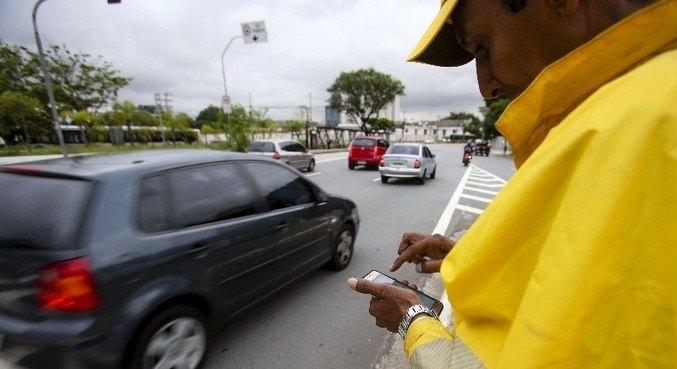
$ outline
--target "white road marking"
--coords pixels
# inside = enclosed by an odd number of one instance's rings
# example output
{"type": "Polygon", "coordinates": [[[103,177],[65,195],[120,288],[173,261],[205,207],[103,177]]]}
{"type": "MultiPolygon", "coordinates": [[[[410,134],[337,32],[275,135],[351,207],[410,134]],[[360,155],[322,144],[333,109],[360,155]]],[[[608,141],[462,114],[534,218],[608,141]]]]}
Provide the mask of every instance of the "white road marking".
{"type": "Polygon", "coordinates": [[[451,220],[454,211],[457,205],[466,183],[470,174],[470,170],[474,166],[470,166],[466,171],[463,176],[456,189],[452,195],[435,228],[433,231],[433,235],[438,233],[444,235],[451,220]]]}
{"type": "Polygon", "coordinates": [[[482,183],[470,181],[468,181],[467,184],[478,186],[488,187],[493,188],[501,188],[505,185],[503,183],[499,184],[494,184],[482,183]]]}
{"type": "Polygon", "coordinates": [[[488,203],[486,204],[491,203],[492,199],[490,198],[486,198],[473,195],[466,194],[462,194],[460,198],[464,198],[481,202],[488,203]]]}
{"type": "Polygon", "coordinates": [[[376,182],[381,180],[381,178],[377,178],[372,180],[374,182],[376,182]]]}
{"type": "Polygon", "coordinates": [[[475,214],[480,215],[482,214],[484,210],[482,209],[477,208],[469,206],[458,204],[456,207],[456,209],[463,211],[468,212],[475,214]]]}
{"type": "Polygon", "coordinates": [[[322,174],[324,172],[317,172],[310,174],[306,174],[305,177],[310,177],[322,174]]]}
{"type": "Polygon", "coordinates": [[[498,193],[498,192],[486,190],[468,186],[465,187],[466,190],[475,192],[493,195],[497,195],[498,193]]]}

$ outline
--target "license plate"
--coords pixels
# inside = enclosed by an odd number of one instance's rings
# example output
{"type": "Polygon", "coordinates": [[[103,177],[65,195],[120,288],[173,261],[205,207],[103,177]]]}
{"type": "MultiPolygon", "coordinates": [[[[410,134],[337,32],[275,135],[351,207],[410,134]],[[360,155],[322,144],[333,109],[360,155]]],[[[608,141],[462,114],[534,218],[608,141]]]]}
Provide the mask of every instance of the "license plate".
{"type": "Polygon", "coordinates": [[[396,162],[398,161],[392,163],[394,164],[392,165],[397,166],[402,166],[405,164],[402,162],[396,162]]]}
{"type": "Polygon", "coordinates": [[[357,161],[357,164],[360,165],[366,165],[366,161],[357,161]]]}

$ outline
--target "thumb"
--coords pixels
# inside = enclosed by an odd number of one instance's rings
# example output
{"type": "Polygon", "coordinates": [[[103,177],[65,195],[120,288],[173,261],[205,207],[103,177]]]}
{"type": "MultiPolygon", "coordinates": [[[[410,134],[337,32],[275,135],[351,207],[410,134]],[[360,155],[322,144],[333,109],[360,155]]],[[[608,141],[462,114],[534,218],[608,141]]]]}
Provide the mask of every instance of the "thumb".
{"type": "Polygon", "coordinates": [[[387,287],[387,285],[381,283],[377,283],[363,279],[359,279],[352,277],[348,279],[347,283],[350,288],[360,293],[365,294],[369,294],[379,298],[383,298],[385,290],[387,287]]]}

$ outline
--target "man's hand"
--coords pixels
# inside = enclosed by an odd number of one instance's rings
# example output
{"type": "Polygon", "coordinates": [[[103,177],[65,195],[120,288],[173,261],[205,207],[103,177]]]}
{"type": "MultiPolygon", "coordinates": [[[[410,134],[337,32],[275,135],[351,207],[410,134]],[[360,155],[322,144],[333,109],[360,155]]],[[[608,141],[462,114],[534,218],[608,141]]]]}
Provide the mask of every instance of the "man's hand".
{"type": "Polygon", "coordinates": [[[399,257],[395,259],[389,271],[395,271],[400,268],[403,263],[408,262],[417,264],[416,269],[418,272],[427,273],[439,272],[442,261],[453,247],[456,243],[450,239],[438,234],[430,236],[417,233],[405,233],[399,246],[398,251],[399,257]]]}
{"type": "Polygon", "coordinates": [[[388,329],[390,332],[397,333],[399,324],[403,318],[408,308],[421,302],[416,293],[410,289],[402,288],[391,285],[371,282],[364,279],[349,278],[347,282],[350,288],[360,293],[373,295],[370,304],[369,313],[376,318],[376,326],[388,329]]]}

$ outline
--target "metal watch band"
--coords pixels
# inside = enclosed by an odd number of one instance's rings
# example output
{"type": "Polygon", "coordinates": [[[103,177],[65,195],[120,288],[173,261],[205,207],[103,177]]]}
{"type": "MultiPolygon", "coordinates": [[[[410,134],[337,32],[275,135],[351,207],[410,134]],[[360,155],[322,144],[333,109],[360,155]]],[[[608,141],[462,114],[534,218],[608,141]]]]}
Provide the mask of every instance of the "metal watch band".
{"type": "Polygon", "coordinates": [[[418,304],[408,308],[403,318],[398,327],[398,332],[400,336],[404,339],[407,332],[413,320],[413,318],[421,314],[427,315],[436,319],[439,318],[435,312],[424,305],[418,304]]]}

